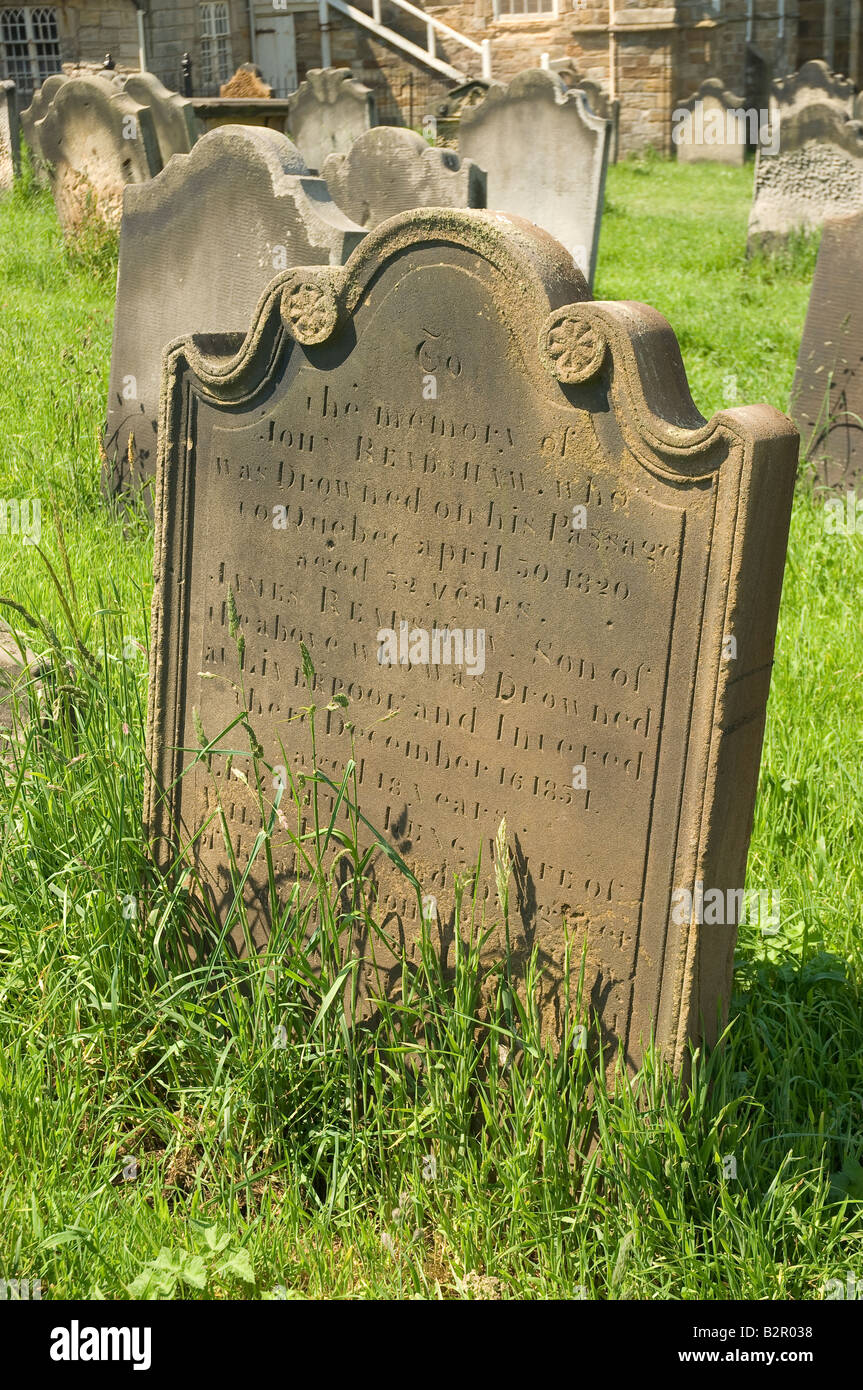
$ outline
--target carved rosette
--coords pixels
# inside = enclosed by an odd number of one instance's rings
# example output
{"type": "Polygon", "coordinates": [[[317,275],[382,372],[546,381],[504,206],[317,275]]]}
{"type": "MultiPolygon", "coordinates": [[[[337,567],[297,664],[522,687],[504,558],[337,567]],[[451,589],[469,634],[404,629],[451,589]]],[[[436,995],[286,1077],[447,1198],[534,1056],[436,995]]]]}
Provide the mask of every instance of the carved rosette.
{"type": "Polygon", "coordinates": [[[571,305],[554,311],[547,319],[540,333],[539,346],[541,360],[549,373],[564,384],[584,383],[598,372],[605,358],[608,341],[600,326],[585,315],[583,306],[571,305]]]}
{"type": "Polygon", "coordinates": [[[320,344],[328,338],[336,327],[338,312],[332,285],[327,277],[310,270],[304,270],[293,275],[285,284],[282,291],[281,308],[282,319],[293,337],[304,345],[320,344]]]}

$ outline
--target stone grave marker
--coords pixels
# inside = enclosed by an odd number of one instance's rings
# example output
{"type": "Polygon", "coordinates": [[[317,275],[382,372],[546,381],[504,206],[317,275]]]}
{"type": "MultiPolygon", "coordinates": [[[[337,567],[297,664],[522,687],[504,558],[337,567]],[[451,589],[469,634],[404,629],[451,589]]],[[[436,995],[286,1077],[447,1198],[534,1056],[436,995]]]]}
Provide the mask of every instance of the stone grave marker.
{"type": "MultiPolygon", "coordinates": [[[[505,939],[495,893],[494,842],[503,821],[512,864],[509,933],[517,969],[537,948],[547,1029],[560,1029],[566,934],[572,942],[573,993],[585,953],[584,1023],[598,1011],[606,1045],[622,1042],[633,1064],[652,1028],[668,1058],[682,1066],[689,1036],[715,1037],[718,1011],[729,992],[736,927],[698,912],[698,883],[723,894],[743,888],[799,439],[790,422],[767,404],[725,411],[706,423],[692,404],[674,334],[658,313],[637,303],[593,302],[567,252],[542,230],[499,213],[431,209],[400,215],[369,234],[343,268],[297,268],[277,277],[261,301],[247,337],[176,342],[165,357],[157,510],[146,817],[156,862],[169,866],[175,837],[191,845],[201,892],[218,915],[233,898],[217,800],[243,873],[260,828],[254,763],[238,720],[244,714],[262,749],[261,779],[279,893],[313,895],[294,854],[290,800],[280,826],[273,810],[278,782],[311,771],[308,728],[298,712],[318,705],[318,769],[337,786],[354,755],[365,845],[381,841],[415,873],[419,891],[380,848],[373,853],[377,923],[414,961],[423,917],[447,968],[452,966],[454,874],[469,872],[483,849],[476,910],[491,932],[484,958],[500,957],[505,939]],[[203,740],[235,754],[195,759],[203,740]],[[311,692],[299,643],[316,671],[311,692]],[[679,892],[695,893],[683,919],[679,892]]],[[[268,932],[267,870],[258,856],[243,890],[255,940],[268,932]]],[[[380,962],[381,988],[398,988],[398,962],[358,930],[354,953],[380,962]]],[[[335,797],[320,783],[322,824],[335,797]]],[[[299,794],[310,827],[309,784],[299,794]]]]}
{"type": "Polygon", "coordinates": [[[420,207],[481,207],[485,205],[485,174],[473,161],[462,158],[453,151],[433,148],[418,133],[394,127],[375,127],[358,138],[346,155],[331,154],[324,163],[321,173],[335,202],[356,223],[371,230],[392,215],[420,207]]]}
{"type": "Polygon", "coordinates": [[[620,103],[618,99],[612,99],[607,86],[601,81],[592,79],[582,74],[572,58],[550,60],[549,70],[558,75],[568,90],[577,88],[583,91],[594,114],[610,121],[612,125],[609,159],[610,163],[616,163],[618,156],[620,103]]]}
{"type": "Polygon", "coordinates": [[[350,69],[344,68],[310,69],[296,92],[289,97],[288,130],[310,170],[320,172],[329,154],[347,154],[353,144],[364,132],[377,124],[374,97],[371,89],[354,79],[350,69]]]}
{"type": "Polygon", "coordinates": [[[171,339],[187,333],[243,332],[264,289],[279,269],[295,264],[342,263],[364,234],[334,205],[322,180],[309,175],[297,150],[284,134],[258,127],[223,126],[201,138],[188,155],[179,155],[154,180],[127,188],[121,230],[116,306],[104,448],[106,492],[114,493],[134,488],[155,472],[161,355],[171,339]]]}
{"type": "Polygon", "coordinates": [[[720,79],[711,77],[704,80],[694,94],[687,99],[675,113],[672,129],[672,141],[676,149],[678,163],[717,162],[725,164],[740,165],[744,163],[748,143],[757,144],[759,131],[751,129],[746,117],[746,105],[744,100],[726,89],[720,79]]]}
{"type": "Polygon", "coordinates": [[[74,236],[91,213],[99,216],[109,226],[119,226],[122,210],[123,191],[127,184],[146,182],[162,167],[154,121],[150,110],[123,91],[116,90],[101,78],[84,76],[71,79],[58,88],[46,112],[36,125],[40,151],[49,167],[51,185],[59,220],[66,234],[74,236]]]}
{"type": "Polygon", "coordinates": [[[19,124],[18,120],[15,82],[4,79],[0,84],[0,192],[8,190],[12,188],[19,166],[19,124]]]}
{"type": "Polygon", "coordinates": [[[817,480],[827,488],[855,488],[863,476],[863,213],[825,222],[792,391],[791,412],[801,434],[801,452],[814,466],[817,480]]]}
{"type": "Polygon", "coordinates": [[[30,106],[19,112],[19,121],[22,136],[29,150],[35,178],[37,182],[43,186],[48,185],[48,173],[40,146],[38,134],[38,123],[47,112],[57,90],[70,79],[63,73],[51,75],[33,95],[30,106]]]}
{"type": "Polygon", "coordinates": [[[123,89],[132,99],[149,108],[153,119],[159,150],[161,167],[176,153],[189,153],[200,132],[191,100],[169,90],[151,72],[132,73],[125,81],[123,89]]]}
{"type": "Polygon", "coordinates": [[[567,248],[591,284],[596,264],[612,124],[594,114],[581,90],[568,91],[558,75],[536,68],[520,74],[506,87],[492,86],[482,104],[462,114],[459,137],[460,152],[487,171],[487,207],[528,218],[550,232],[567,248]]]}
{"type": "Polygon", "coordinates": [[[770,146],[759,145],[756,154],[755,185],[748,229],[748,251],[782,245],[792,233],[817,231],[827,219],[841,217],[863,210],[863,122],[855,108],[854,85],[832,73],[822,61],[808,63],[795,75],[772,84],[769,115],[779,138],[770,146]]]}

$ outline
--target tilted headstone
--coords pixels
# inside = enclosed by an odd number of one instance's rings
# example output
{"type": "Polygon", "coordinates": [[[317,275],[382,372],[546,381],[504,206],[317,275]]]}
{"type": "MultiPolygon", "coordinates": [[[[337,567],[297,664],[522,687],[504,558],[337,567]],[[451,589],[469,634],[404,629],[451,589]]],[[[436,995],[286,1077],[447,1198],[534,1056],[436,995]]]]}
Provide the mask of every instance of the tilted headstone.
{"type": "MultiPolygon", "coordinates": [[[[234,897],[216,801],[220,798],[240,875],[259,848],[243,888],[250,928],[259,942],[269,929],[268,854],[283,904],[299,882],[301,904],[315,898],[288,831],[297,820],[287,792],[276,820],[276,787],[313,770],[304,708],[317,704],[317,769],[337,787],[354,756],[358,792],[360,852],[378,838],[415,873],[420,893],[380,848],[369,861],[378,889],[372,917],[415,962],[422,915],[445,958],[454,927],[454,876],[475,869],[482,850],[475,925],[491,931],[484,958],[502,957],[506,938],[495,893],[494,842],[502,822],[513,863],[508,935],[517,964],[537,949],[547,1027],[559,1027],[567,935],[573,998],[584,958],[583,1020],[600,1012],[605,1043],[622,1042],[632,1062],[653,1029],[666,1055],[681,1066],[689,1036],[713,1036],[730,984],[736,927],[716,923],[716,894],[743,890],[799,438],[788,420],[767,404],[725,411],[705,423],[692,403],[674,333],[656,311],[633,303],[593,302],[567,252],[539,228],[489,211],[421,210],[390,220],[368,236],[343,268],[297,268],[270,285],[240,349],[235,338],[174,344],[165,359],[156,538],[146,817],[158,864],[172,864],[171,841],[189,845],[205,896],[220,914],[234,897]],[[263,751],[260,789],[274,827],[263,854],[255,772],[242,714],[263,751]],[[317,673],[309,691],[300,642],[317,673]],[[679,893],[694,893],[684,919],[679,893]]],[[[396,989],[396,963],[359,929],[352,949],[396,989]]],[[[326,828],[335,796],[319,779],[319,824],[326,828]]],[[[310,782],[298,788],[305,830],[311,831],[310,782]]]]}
{"type": "Polygon", "coordinates": [[[309,175],[296,147],[281,133],[256,127],[225,126],[202,137],[187,156],[179,156],[151,182],[127,188],[121,229],[118,278],[105,439],[105,489],[111,493],[135,487],[155,471],[161,357],[166,344],[186,333],[243,332],[264,289],[279,269],[296,264],[341,264],[364,235],[333,203],[322,180],[309,175]]]}
{"type": "Polygon", "coordinates": [[[792,392],[791,413],[801,434],[801,453],[814,465],[816,478],[823,486],[853,488],[863,477],[863,212],[844,218],[825,222],[792,392]]]}
{"type": "Polygon", "coordinates": [[[296,92],[288,99],[290,108],[288,126],[290,135],[311,170],[320,171],[329,154],[347,154],[355,140],[377,123],[374,98],[371,89],[354,79],[349,68],[310,69],[296,92]]]}
{"type": "Polygon", "coordinates": [[[149,109],[98,77],[82,77],[69,80],[56,91],[45,115],[36,124],[40,151],[49,167],[52,190],[60,223],[66,233],[74,235],[89,216],[96,215],[109,226],[119,226],[122,210],[123,190],[127,185],[149,180],[161,167],[154,121],[149,109]]]}
{"type": "Polygon", "coordinates": [[[420,135],[408,130],[392,127],[376,127],[359,137],[346,155],[329,155],[321,170],[334,201],[355,222],[371,230],[392,215],[420,207],[481,207],[485,205],[485,174],[473,161],[461,158],[453,151],[430,147],[420,135]]]}
{"type": "Polygon", "coordinates": [[[806,63],[798,72],[772,83],[769,102],[770,122],[776,136],[770,147],[759,145],[756,157],[755,186],[748,231],[748,250],[781,245],[792,233],[817,231],[826,219],[842,217],[863,209],[863,112],[855,102],[854,83],[835,73],[821,60],[806,63]]]}
{"type": "Polygon", "coordinates": [[[200,132],[191,100],[169,90],[151,72],[134,73],[126,78],[123,89],[131,98],[149,109],[152,116],[158,143],[161,166],[165,165],[175,153],[189,153],[200,132]]]}
{"type": "Polygon", "coordinates": [[[582,74],[571,58],[566,58],[550,61],[549,66],[550,70],[560,77],[568,89],[578,89],[583,91],[593,113],[612,122],[612,133],[609,156],[610,162],[616,163],[618,155],[620,103],[618,99],[612,99],[607,87],[599,81],[589,78],[582,74]]]}
{"type": "Polygon", "coordinates": [[[575,259],[591,284],[596,264],[611,132],[610,122],[594,115],[581,91],[567,91],[559,76],[538,68],[520,74],[506,88],[493,86],[481,105],[463,112],[459,136],[459,151],[487,171],[487,207],[527,218],[553,234],[575,259]]]}
{"type": "Polygon", "coordinates": [[[749,120],[744,100],[727,90],[719,78],[704,79],[697,91],[675,111],[672,129],[672,141],[676,149],[678,162],[685,163],[704,161],[736,165],[744,164],[748,143],[755,145],[759,138],[758,111],[749,120]]]}
{"type": "Polygon", "coordinates": [[[38,123],[47,112],[56,92],[70,79],[63,73],[51,75],[33,95],[30,106],[19,112],[19,120],[22,137],[28,148],[35,178],[38,183],[44,186],[48,184],[48,172],[40,147],[38,133],[38,123]]]}
{"type": "Polygon", "coordinates": [[[5,80],[0,82],[0,192],[10,189],[13,185],[19,166],[19,127],[16,96],[16,87],[13,81],[5,80]]]}
{"type": "Polygon", "coordinates": [[[828,219],[863,211],[863,121],[848,119],[826,105],[812,105],[781,117],[778,132],[778,152],[770,153],[765,145],[759,145],[756,153],[755,186],[748,227],[748,251],[779,246],[795,233],[816,231],[828,219]]]}

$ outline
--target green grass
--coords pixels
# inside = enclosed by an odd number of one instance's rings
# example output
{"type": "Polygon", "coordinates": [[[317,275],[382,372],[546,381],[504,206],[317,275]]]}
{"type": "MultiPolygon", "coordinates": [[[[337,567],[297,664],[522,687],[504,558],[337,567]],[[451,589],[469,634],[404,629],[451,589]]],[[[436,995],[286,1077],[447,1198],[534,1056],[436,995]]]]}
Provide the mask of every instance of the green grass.
{"type": "MultiPolygon", "coordinates": [[[[111,250],[96,242],[73,264],[63,250],[50,201],[25,189],[0,207],[0,496],[43,499],[43,554],[0,537],[0,593],[43,621],[30,644],[52,654],[54,719],[25,745],[0,790],[0,1277],[42,1278],[43,1297],[158,1295],[168,1297],[356,1297],[823,1298],[830,1278],[863,1277],[863,930],[860,846],[863,541],[829,534],[804,488],[795,507],[748,882],[781,890],[783,928],[776,937],[742,930],[732,1020],[724,1048],[695,1062],[692,1088],[682,1089],[651,1058],[632,1091],[608,1096],[571,1036],[555,1058],[541,1043],[535,1018],[510,993],[504,968],[485,983],[489,1012],[476,1024],[482,975],[466,909],[455,979],[444,983],[430,952],[378,1027],[346,1031],[338,999],[351,971],[328,856],[313,859],[319,906],[318,969],[305,939],[309,914],[283,913],[267,954],[241,961],[211,939],[206,968],[188,957],[181,928],[186,901],[144,871],[140,824],[152,532],[145,520],[113,518],[99,499],[98,437],[106,391],[113,292],[111,250]]],[[[786,406],[815,252],[805,245],[780,264],[743,259],[751,172],[642,162],[611,170],[596,295],[645,300],[663,311],[678,333],[696,401],[705,413],[729,403],[725,378],[735,373],[737,399],[786,406]]],[[[357,854],[348,832],[341,852],[357,877],[357,854]]]]}

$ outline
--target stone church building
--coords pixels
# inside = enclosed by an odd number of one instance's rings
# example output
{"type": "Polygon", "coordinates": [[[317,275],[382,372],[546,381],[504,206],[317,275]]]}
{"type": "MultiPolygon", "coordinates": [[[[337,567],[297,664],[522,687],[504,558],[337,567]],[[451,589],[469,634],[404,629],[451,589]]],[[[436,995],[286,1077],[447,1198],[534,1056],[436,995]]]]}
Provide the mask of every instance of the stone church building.
{"type": "Polygon", "coordinates": [[[120,69],[147,66],[171,89],[182,89],[182,55],[191,57],[191,93],[213,96],[241,63],[255,62],[276,96],[288,96],[310,67],[348,66],[375,91],[379,120],[419,127],[455,85],[480,75],[505,82],[524,68],[566,58],[583,78],[599,83],[609,99],[620,102],[620,152],[653,148],[671,151],[671,112],[709,76],[717,77],[748,106],[765,107],[769,82],[816,57],[863,85],[861,0],[683,0],[660,6],[645,0],[466,0],[437,5],[424,0],[161,0],[64,0],[52,5],[19,5],[0,0],[0,75],[15,80],[23,102],[50,73],[101,64],[107,52],[120,69]]]}

